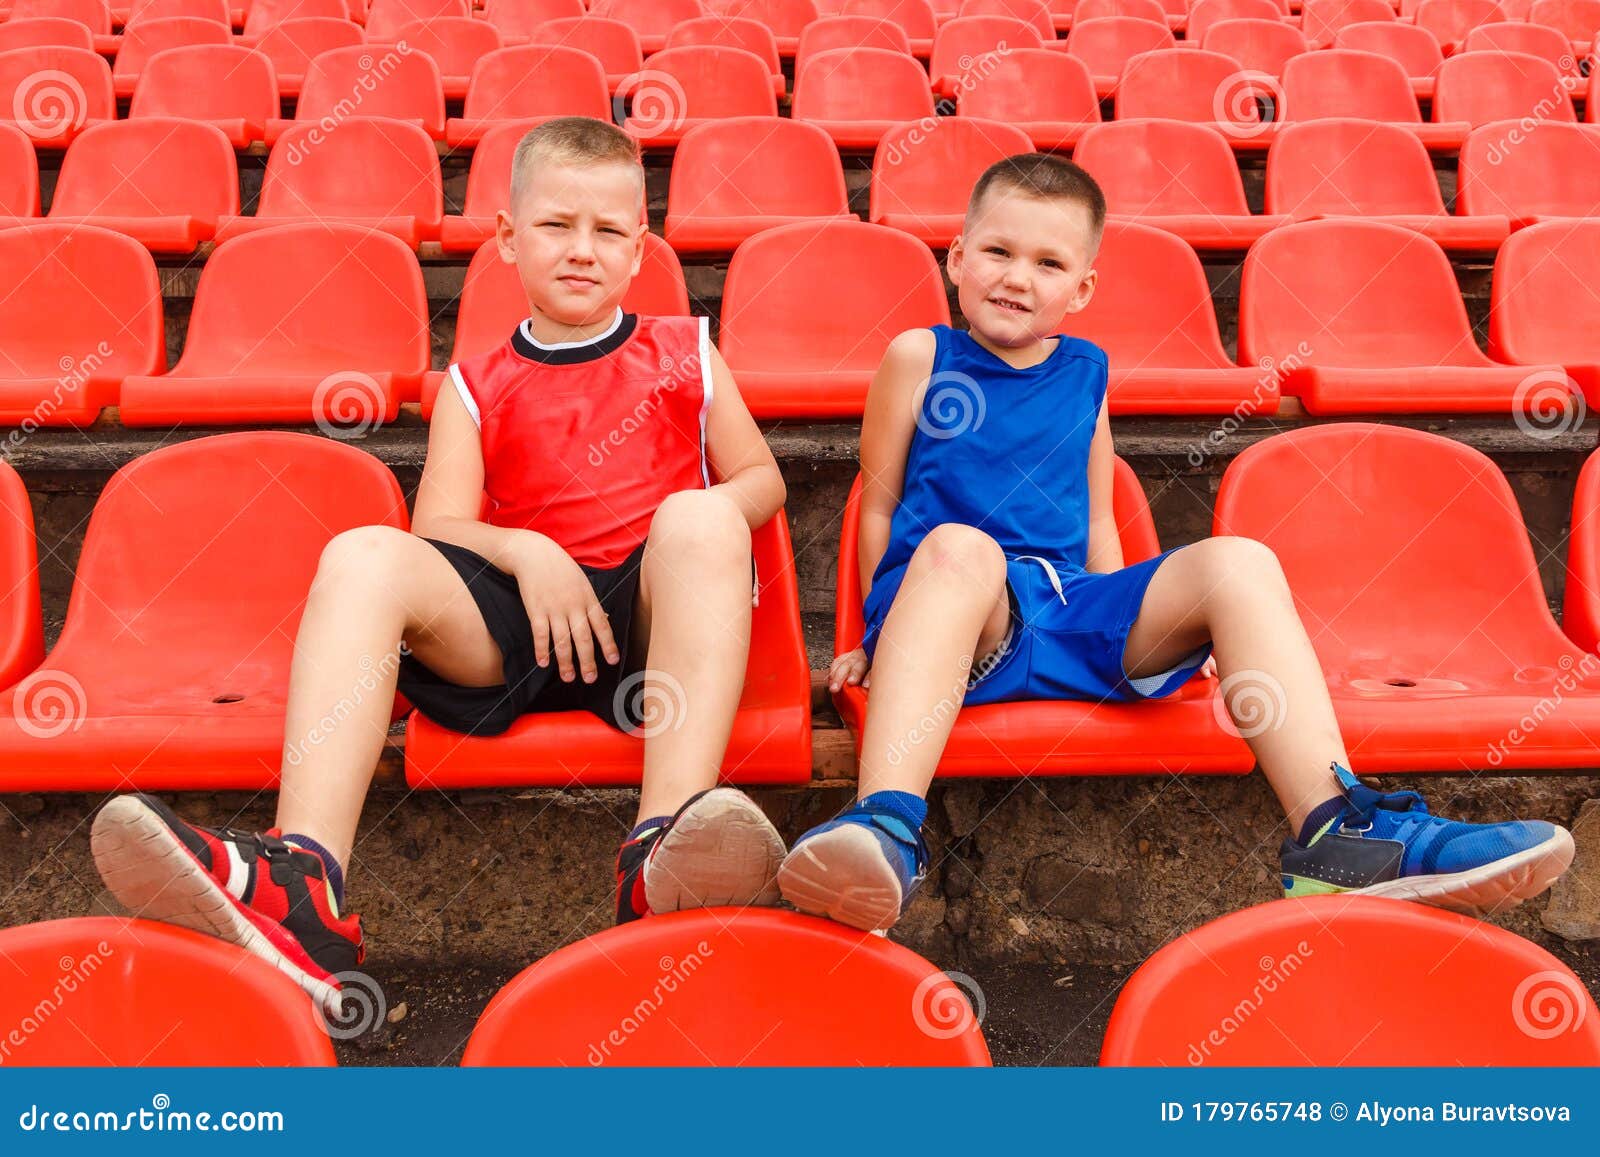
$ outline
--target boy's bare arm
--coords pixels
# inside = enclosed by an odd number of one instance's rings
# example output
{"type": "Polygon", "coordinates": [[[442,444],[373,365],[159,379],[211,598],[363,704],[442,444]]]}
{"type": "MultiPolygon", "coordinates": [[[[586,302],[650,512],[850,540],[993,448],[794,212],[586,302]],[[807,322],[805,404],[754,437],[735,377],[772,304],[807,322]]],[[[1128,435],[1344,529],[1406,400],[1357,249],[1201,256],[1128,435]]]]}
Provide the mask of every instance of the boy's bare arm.
{"type": "Polygon", "coordinates": [[[715,482],[711,489],[735,502],[752,530],[762,526],[783,506],[786,498],[786,487],[769,446],[742,399],[731,373],[713,346],[710,351],[713,398],[706,426],[706,449],[715,482]]]}
{"type": "Polygon", "coordinates": [[[1088,457],[1089,524],[1087,536],[1088,544],[1086,569],[1092,572],[1106,573],[1122,569],[1124,562],[1113,505],[1115,455],[1107,407],[1103,404],[1099,414],[1088,457]]]}
{"type": "Polygon", "coordinates": [[[902,496],[905,468],[923,394],[932,370],[937,345],[933,333],[925,328],[903,332],[891,342],[870,386],[864,413],[860,445],[862,484],[858,552],[863,598],[870,588],[871,580],[889,542],[891,521],[902,496]]]}

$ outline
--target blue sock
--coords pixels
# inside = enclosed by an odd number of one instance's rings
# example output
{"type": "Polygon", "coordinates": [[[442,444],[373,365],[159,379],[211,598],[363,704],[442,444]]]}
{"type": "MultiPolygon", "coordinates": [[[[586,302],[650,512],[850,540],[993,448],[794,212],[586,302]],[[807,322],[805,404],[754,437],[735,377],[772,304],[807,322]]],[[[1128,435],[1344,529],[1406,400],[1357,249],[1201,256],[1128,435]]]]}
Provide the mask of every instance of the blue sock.
{"type": "Polygon", "coordinates": [[[327,849],[311,838],[300,834],[286,833],[281,838],[286,842],[316,855],[323,863],[327,882],[332,892],[336,906],[342,910],[344,899],[344,872],[338,861],[327,849]]]}
{"type": "MultiPolygon", "coordinates": [[[[924,799],[911,793],[896,791],[881,791],[862,798],[858,805],[868,805],[880,808],[901,820],[914,832],[919,832],[927,818],[927,804],[924,799]]],[[[901,875],[908,879],[916,874],[916,854],[913,847],[909,847],[896,840],[886,841],[886,847],[892,845],[901,857],[901,875]]]]}
{"type": "Polygon", "coordinates": [[[1343,812],[1347,804],[1345,797],[1341,795],[1332,798],[1320,804],[1309,813],[1298,835],[1298,841],[1302,847],[1308,847],[1320,831],[1343,812]]]}
{"type": "Polygon", "coordinates": [[[628,843],[637,840],[650,831],[666,827],[672,818],[668,816],[659,816],[641,822],[633,828],[624,842],[628,843]]]}

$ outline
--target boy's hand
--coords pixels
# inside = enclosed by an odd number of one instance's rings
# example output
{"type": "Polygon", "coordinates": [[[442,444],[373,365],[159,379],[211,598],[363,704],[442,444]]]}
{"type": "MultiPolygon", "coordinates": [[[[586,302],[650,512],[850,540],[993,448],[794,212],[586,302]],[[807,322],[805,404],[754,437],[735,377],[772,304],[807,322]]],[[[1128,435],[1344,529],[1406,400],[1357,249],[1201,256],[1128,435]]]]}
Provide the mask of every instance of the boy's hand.
{"type": "Polygon", "coordinates": [[[536,659],[540,667],[548,667],[553,649],[562,681],[574,682],[576,668],[585,683],[593,683],[598,676],[593,646],[597,640],[607,661],[615,665],[621,660],[607,617],[582,569],[564,550],[543,535],[532,535],[517,553],[514,571],[532,628],[536,659]]]}
{"type": "Polygon", "coordinates": [[[1217,667],[1214,655],[1208,657],[1200,669],[1199,673],[1199,677],[1209,679],[1217,677],[1217,667]]]}
{"type": "Polygon", "coordinates": [[[846,685],[861,685],[864,689],[870,686],[869,662],[863,648],[836,657],[831,666],[829,680],[830,691],[836,692],[846,685]]]}

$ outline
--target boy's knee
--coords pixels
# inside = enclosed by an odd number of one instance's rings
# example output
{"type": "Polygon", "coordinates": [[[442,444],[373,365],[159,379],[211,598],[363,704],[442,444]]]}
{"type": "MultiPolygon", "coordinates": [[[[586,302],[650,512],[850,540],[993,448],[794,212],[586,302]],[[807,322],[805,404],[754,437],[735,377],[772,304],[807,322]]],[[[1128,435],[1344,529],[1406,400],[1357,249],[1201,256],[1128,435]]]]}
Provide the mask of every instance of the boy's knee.
{"type": "Polygon", "coordinates": [[[735,560],[749,557],[751,538],[750,528],[738,506],[725,496],[707,491],[680,491],[668,496],[656,510],[649,532],[649,543],[653,550],[711,560],[735,560]]]}
{"type": "Polygon", "coordinates": [[[374,525],[354,528],[339,533],[328,542],[321,553],[318,569],[318,580],[337,578],[342,581],[351,576],[360,576],[369,579],[394,572],[404,565],[407,551],[417,541],[413,535],[394,527],[374,525]]]}
{"type": "Polygon", "coordinates": [[[945,523],[932,528],[914,553],[912,562],[935,573],[949,572],[985,590],[1003,583],[1005,572],[1005,558],[1003,550],[990,535],[974,527],[956,523],[945,523]]]}
{"type": "Polygon", "coordinates": [[[1205,541],[1206,586],[1211,591],[1221,591],[1246,587],[1255,590],[1286,585],[1281,565],[1274,551],[1264,543],[1253,539],[1231,536],[1220,536],[1205,541]]]}

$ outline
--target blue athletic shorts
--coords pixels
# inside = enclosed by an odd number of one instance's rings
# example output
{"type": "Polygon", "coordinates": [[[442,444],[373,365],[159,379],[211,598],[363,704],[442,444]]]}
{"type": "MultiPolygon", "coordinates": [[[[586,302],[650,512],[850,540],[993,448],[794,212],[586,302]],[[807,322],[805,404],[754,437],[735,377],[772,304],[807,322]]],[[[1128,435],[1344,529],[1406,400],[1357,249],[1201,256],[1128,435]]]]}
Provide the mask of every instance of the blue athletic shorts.
{"type": "MultiPolygon", "coordinates": [[[[964,703],[969,705],[1020,700],[1132,701],[1164,697],[1175,691],[1201,667],[1212,650],[1207,642],[1167,671],[1135,679],[1128,676],[1122,663],[1129,632],[1138,615],[1147,588],[1158,567],[1173,551],[1168,552],[1110,573],[1089,572],[1035,556],[1007,558],[1007,581],[1012,617],[1009,634],[993,655],[975,662],[964,703]]],[[[877,578],[866,600],[864,648],[871,659],[882,626],[906,573],[904,566],[877,578]]]]}

